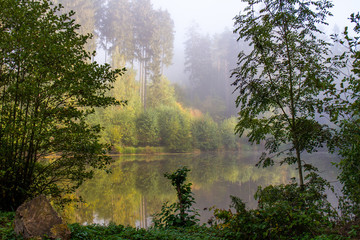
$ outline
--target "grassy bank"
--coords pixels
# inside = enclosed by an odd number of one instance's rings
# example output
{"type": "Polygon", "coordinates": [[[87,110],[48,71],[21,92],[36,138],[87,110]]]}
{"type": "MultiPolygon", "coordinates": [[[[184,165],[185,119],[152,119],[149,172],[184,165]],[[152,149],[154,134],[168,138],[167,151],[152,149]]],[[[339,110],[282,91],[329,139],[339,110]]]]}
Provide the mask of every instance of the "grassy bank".
{"type": "MultiPolygon", "coordinates": [[[[76,240],[110,239],[134,239],[138,240],[165,239],[185,239],[200,239],[204,240],[211,239],[226,239],[227,237],[225,233],[211,228],[200,226],[189,228],[172,228],[162,229],[158,228],[142,229],[137,229],[133,227],[127,227],[120,225],[111,224],[107,226],[93,225],[83,226],[76,223],[68,225],[71,231],[71,239],[76,240]]],[[[24,239],[20,236],[17,236],[14,231],[14,223],[13,223],[15,214],[12,212],[0,212],[0,240],[19,240],[24,239]]]]}

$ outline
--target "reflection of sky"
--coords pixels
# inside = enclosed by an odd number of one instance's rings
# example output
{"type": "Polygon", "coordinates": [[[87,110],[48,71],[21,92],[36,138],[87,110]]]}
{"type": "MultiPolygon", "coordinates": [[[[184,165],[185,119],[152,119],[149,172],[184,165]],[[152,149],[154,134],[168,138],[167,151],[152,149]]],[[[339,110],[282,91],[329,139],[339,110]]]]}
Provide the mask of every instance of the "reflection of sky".
{"type": "MultiPolygon", "coordinates": [[[[281,184],[288,183],[291,177],[298,176],[294,166],[285,165],[262,169],[255,167],[254,155],[259,155],[255,148],[247,152],[231,153],[217,153],[166,155],[147,155],[114,157],[115,163],[112,164],[112,174],[106,174],[102,172],[97,172],[92,180],[87,181],[78,191],[87,203],[72,212],[73,216],[72,220],[83,224],[88,223],[108,224],[111,220],[118,224],[130,225],[139,227],[145,225],[149,226],[151,220],[150,216],[156,212],[160,212],[161,204],[167,201],[172,202],[176,201],[176,193],[169,181],[162,176],[166,172],[172,172],[181,166],[188,166],[191,171],[188,176],[188,182],[192,183],[192,189],[196,202],[195,207],[200,210],[201,222],[207,222],[214,212],[203,209],[215,206],[222,209],[228,209],[230,204],[230,194],[239,197],[246,203],[247,208],[254,208],[257,204],[253,197],[259,185],[264,187],[270,184],[281,184]]],[[[322,160],[318,166],[321,172],[328,180],[333,181],[336,177],[336,173],[330,161],[336,161],[336,157],[323,152],[303,157],[312,159],[317,163],[322,160]]]]}

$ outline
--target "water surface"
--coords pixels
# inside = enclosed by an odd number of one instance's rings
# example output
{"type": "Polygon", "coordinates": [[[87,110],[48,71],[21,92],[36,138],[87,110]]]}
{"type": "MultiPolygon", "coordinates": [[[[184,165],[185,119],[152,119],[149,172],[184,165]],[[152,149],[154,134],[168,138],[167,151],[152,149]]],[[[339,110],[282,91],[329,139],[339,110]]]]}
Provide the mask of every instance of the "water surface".
{"type": "MultiPolygon", "coordinates": [[[[196,202],[196,207],[201,215],[201,222],[206,222],[213,214],[208,209],[213,206],[228,209],[230,204],[230,194],[239,197],[246,203],[248,208],[254,208],[257,204],[253,197],[258,187],[273,184],[284,184],[289,183],[292,177],[296,177],[297,171],[294,166],[276,166],[266,169],[254,167],[260,153],[252,149],[247,151],[237,152],[207,153],[195,154],[151,155],[130,155],[114,156],[114,162],[111,166],[111,175],[99,170],[93,179],[88,181],[82,185],[77,194],[87,202],[81,204],[76,208],[67,208],[67,214],[71,222],[77,222],[83,224],[89,224],[93,223],[104,224],[113,223],[141,227],[148,227],[151,223],[151,215],[160,211],[162,204],[167,201],[171,203],[176,201],[176,193],[169,181],[163,175],[167,172],[173,172],[181,166],[186,166],[191,170],[187,180],[192,183],[192,188],[196,202]]],[[[322,175],[334,182],[336,178],[336,170],[330,162],[338,160],[336,157],[322,152],[311,155],[311,161],[316,162],[322,175]]]]}

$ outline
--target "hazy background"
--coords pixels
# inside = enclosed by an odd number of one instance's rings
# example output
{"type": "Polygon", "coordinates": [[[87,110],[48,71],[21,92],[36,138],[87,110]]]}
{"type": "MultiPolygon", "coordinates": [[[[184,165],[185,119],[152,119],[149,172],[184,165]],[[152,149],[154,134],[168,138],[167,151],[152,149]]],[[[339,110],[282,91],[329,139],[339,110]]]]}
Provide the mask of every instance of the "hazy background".
{"type": "MultiPolygon", "coordinates": [[[[186,34],[189,27],[194,23],[198,24],[204,34],[209,34],[209,37],[216,33],[220,33],[226,29],[233,30],[234,21],[233,18],[247,5],[240,0],[157,0],[151,0],[155,9],[167,10],[174,21],[175,27],[174,56],[173,61],[173,65],[166,69],[165,73],[171,81],[181,83],[187,78],[183,71],[184,67],[184,43],[186,39],[186,34]]],[[[360,0],[333,0],[334,6],[331,11],[333,15],[328,20],[329,25],[326,30],[330,35],[335,30],[342,31],[344,27],[349,25],[350,21],[348,19],[351,13],[360,11],[360,0]]]]}

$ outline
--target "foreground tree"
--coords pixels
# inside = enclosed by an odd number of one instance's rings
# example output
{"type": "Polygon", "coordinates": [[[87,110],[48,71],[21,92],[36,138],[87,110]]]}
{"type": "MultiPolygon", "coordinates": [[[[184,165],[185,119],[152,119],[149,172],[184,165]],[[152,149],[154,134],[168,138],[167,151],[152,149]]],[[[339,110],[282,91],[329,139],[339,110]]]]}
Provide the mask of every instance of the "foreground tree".
{"type": "Polygon", "coordinates": [[[101,66],[96,63],[90,63],[91,54],[85,51],[84,46],[91,35],[80,35],[76,32],[79,27],[71,18],[73,13],[59,15],[59,7],[53,6],[49,0],[32,1],[22,0],[2,0],[0,4],[0,155],[0,210],[10,210],[14,209],[27,199],[39,194],[44,194],[56,196],[73,191],[86,179],[92,177],[92,168],[102,168],[111,159],[105,155],[106,146],[98,143],[99,126],[89,126],[85,121],[86,116],[93,112],[94,107],[104,107],[111,104],[122,103],[106,95],[117,75],[123,72],[120,70],[112,71],[108,65],[101,66]]]}
{"type": "Polygon", "coordinates": [[[268,153],[263,153],[260,159],[259,165],[267,166],[273,164],[274,160],[284,156],[280,163],[297,164],[300,186],[304,186],[304,177],[303,170],[313,170],[312,166],[305,164],[301,156],[303,152],[312,153],[326,141],[329,133],[326,125],[318,123],[315,119],[316,113],[322,112],[323,102],[318,98],[322,92],[333,88],[333,73],[327,64],[326,57],[329,53],[329,44],[317,37],[323,33],[316,26],[325,23],[326,17],[331,14],[327,10],[333,6],[329,1],[325,0],[312,1],[308,0],[243,0],[249,4],[244,13],[236,16],[236,27],[235,32],[239,34],[238,40],[242,39],[249,42],[252,49],[250,53],[240,52],[238,62],[238,66],[231,75],[236,78],[233,84],[239,94],[236,103],[239,108],[239,121],[236,127],[236,132],[242,135],[246,129],[249,129],[248,135],[251,142],[259,142],[265,139],[265,147],[268,153]],[[256,7],[261,7],[260,11],[256,12],[256,7]]]}
{"type": "Polygon", "coordinates": [[[343,39],[339,39],[338,36],[334,36],[335,40],[346,49],[342,55],[339,55],[334,58],[335,62],[340,68],[344,76],[338,90],[332,103],[328,108],[331,118],[339,127],[339,129],[335,143],[339,154],[342,158],[338,166],[341,171],[338,177],[343,186],[343,201],[341,201],[344,213],[351,219],[359,221],[360,207],[360,53],[359,49],[360,19],[360,13],[350,15],[351,23],[355,24],[353,30],[356,36],[352,37],[347,26],[345,29],[343,39]],[[350,74],[345,74],[347,72],[350,74]]]}

